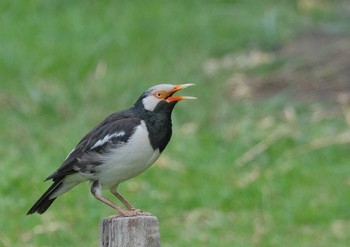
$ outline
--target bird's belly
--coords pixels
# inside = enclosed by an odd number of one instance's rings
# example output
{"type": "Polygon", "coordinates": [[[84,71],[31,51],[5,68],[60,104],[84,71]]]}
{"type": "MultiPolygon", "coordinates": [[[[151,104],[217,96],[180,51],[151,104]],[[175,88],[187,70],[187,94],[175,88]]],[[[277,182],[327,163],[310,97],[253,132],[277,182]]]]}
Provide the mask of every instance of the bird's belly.
{"type": "Polygon", "coordinates": [[[136,130],[132,138],[125,144],[121,146],[114,150],[111,150],[105,157],[103,163],[99,165],[96,171],[95,177],[100,183],[102,187],[109,188],[116,186],[121,182],[122,182],[136,176],[141,173],[154,163],[160,154],[158,149],[154,150],[149,142],[148,133],[145,125],[141,124],[136,130]]]}

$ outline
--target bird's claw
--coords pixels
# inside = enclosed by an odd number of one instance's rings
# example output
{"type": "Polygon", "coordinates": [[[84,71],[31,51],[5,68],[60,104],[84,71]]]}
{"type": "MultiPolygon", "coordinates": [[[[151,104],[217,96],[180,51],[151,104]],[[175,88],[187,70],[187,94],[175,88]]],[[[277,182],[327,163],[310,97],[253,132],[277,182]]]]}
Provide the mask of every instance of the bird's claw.
{"type": "Polygon", "coordinates": [[[135,215],[150,216],[153,215],[151,213],[142,211],[143,210],[138,209],[135,209],[131,210],[133,213],[135,215]]]}
{"type": "Polygon", "coordinates": [[[121,212],[118,212],[120,213],[116,216],[121,217],[125,217],[142,216],[151,216],[152,214],[148,212],[145,212],[139,209],[134,209],[130,210],[121,212]]]}

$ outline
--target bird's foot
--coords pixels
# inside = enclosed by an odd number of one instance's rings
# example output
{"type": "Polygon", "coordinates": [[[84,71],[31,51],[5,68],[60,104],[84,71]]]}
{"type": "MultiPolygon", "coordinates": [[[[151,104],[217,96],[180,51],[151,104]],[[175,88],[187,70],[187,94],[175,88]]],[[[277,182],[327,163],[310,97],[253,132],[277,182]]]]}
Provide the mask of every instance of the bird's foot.
{"type": "Polygon", "coordinates": [[[131,210],[134,214],[135,215],[149,216],[153,215],[151,213],[142,211],[143,210],[138,209],[135,209],[131,210]]]}
{"type": "Polygon", "coordinates": [[[150,216],[153,214],[146,212],[142,211],[139,209],[131,209],[133,210],[124,211],[124,210],[121,212],[119,211],[118,217],[125,217],[142,216],[150,216]]]}

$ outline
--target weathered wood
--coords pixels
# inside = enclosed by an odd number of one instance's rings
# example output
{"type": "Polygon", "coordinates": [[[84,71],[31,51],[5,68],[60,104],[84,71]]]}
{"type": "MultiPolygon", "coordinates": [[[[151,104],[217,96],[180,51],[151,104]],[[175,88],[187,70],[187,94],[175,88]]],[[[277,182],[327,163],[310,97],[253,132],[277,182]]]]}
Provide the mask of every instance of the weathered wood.
{"type": "Polygon", "coordinates": [[[101,239],[100,246],[103,247],[135,247],[133,246],[142,247],[160,247],[160,238],[158,222],[157,218],[154,216],[141,216],[127,217],[120,217],[112,216],[101,220],[100,225],[100,231],[101,239]]]}

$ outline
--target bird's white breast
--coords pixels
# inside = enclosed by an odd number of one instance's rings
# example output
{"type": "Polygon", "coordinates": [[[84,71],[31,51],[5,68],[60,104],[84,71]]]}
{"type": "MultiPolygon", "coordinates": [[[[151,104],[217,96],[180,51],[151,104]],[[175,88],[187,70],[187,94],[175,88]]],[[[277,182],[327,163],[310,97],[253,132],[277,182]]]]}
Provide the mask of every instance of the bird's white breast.
{"type": "Polygon", "coordinates": [[[137,127],[134,134],[130,138],[128,142],[111,151],[105,157],[102,164],[97,167],[96,179],[98,179],[103,187],[110,188],[117,185],[121,182],[131,178],[141,173],[154,163],[160,154],[158,149],[154,150],[151,145],[149,140],[147,127],[143,120],[140,125],[137,127]]]}

